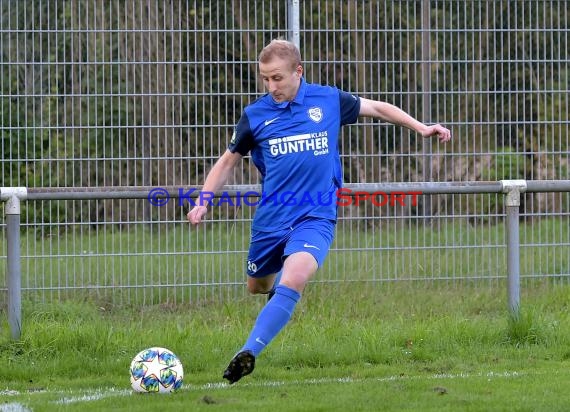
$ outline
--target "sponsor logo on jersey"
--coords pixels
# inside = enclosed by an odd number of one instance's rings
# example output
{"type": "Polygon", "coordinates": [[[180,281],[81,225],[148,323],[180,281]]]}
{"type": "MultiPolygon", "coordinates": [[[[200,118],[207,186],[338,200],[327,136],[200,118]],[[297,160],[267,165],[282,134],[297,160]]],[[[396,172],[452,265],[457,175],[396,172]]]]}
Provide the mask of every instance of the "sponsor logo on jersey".
{"type": "Polygon", "coordinates": [[[323,155],[329,153],[328,138],[327,131],[322,131],[320,132],[304,134],[271,139],[268,142],[271,155],[275,156],[308,151],[313,151],[314,156],[323,155]]]}

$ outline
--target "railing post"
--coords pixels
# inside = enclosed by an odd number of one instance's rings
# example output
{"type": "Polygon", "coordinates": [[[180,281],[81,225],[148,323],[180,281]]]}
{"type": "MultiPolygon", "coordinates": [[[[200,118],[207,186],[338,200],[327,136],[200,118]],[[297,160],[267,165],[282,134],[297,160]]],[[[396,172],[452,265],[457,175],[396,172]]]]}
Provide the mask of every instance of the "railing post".
{"type": "Polygon", "coordinates": [[[26,188],[0,188],[0,200],[6,201],[5,208],[6,223],[7,259],[7,289],[8,321],[11,332],[11,336],[13,340],[19,340],[21,336],[22,324],[21,301],[21,267],[20,232],[21,200],[25,200],[27,193],[26,188]]]}
{"type": "Polygon", "coordinates": [[[526,180],[501,180],[503,191],[506,195],[506,212],[507,218],[506,222],[507,238],[507,261],[508,283],[508,303],[510,312],[513,317],[518,317],[520,308],[520,246],[519,223],[520,194],[526,191],[527,185],[526,180]]]}

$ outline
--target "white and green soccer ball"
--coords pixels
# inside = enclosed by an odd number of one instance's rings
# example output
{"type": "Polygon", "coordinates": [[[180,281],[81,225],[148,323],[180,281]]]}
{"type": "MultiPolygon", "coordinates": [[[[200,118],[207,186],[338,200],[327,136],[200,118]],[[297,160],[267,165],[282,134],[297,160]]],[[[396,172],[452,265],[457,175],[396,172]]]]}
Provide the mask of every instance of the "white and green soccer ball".
{"type": "Polygon", "coordinates": [[[183,367],[179,358],[171,351],[167,349],[159,347],[152,347],[139,352],[133,359],[130,366],[130,375],[131,385],[134,391],[145,393],[168,393],[173,392],[181,387],[183,380],[183,367]]]}

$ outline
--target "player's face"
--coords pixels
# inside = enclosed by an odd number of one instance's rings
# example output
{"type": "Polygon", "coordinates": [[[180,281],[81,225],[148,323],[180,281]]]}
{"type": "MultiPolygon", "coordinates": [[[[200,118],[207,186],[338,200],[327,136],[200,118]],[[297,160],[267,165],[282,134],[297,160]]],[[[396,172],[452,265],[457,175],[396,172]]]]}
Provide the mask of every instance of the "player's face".
{"type": "Polygon", "coordinates": [[[274,58],[268,62],[259,64],[260,75],[263,81],[265,87],[277,103],[281,103],[285,101],[292,101],[296,95],[300,85],[300,79],[302,75],[302,66],[298,65],[296,69],[292,70],[290,62],[279,58],[274,58]]]}

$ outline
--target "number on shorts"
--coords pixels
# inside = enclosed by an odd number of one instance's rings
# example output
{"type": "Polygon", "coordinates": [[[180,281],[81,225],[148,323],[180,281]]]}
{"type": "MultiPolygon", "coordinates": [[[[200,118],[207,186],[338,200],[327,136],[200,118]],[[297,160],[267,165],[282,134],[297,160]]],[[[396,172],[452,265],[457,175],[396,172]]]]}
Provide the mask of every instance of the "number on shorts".
{"type": "Polygon", "coordinates": [[[247,263],[247,267],[249,272],[255,273],[257,271],[257,267],[255,263],[251,261],[248,260],[247,263]]]}

